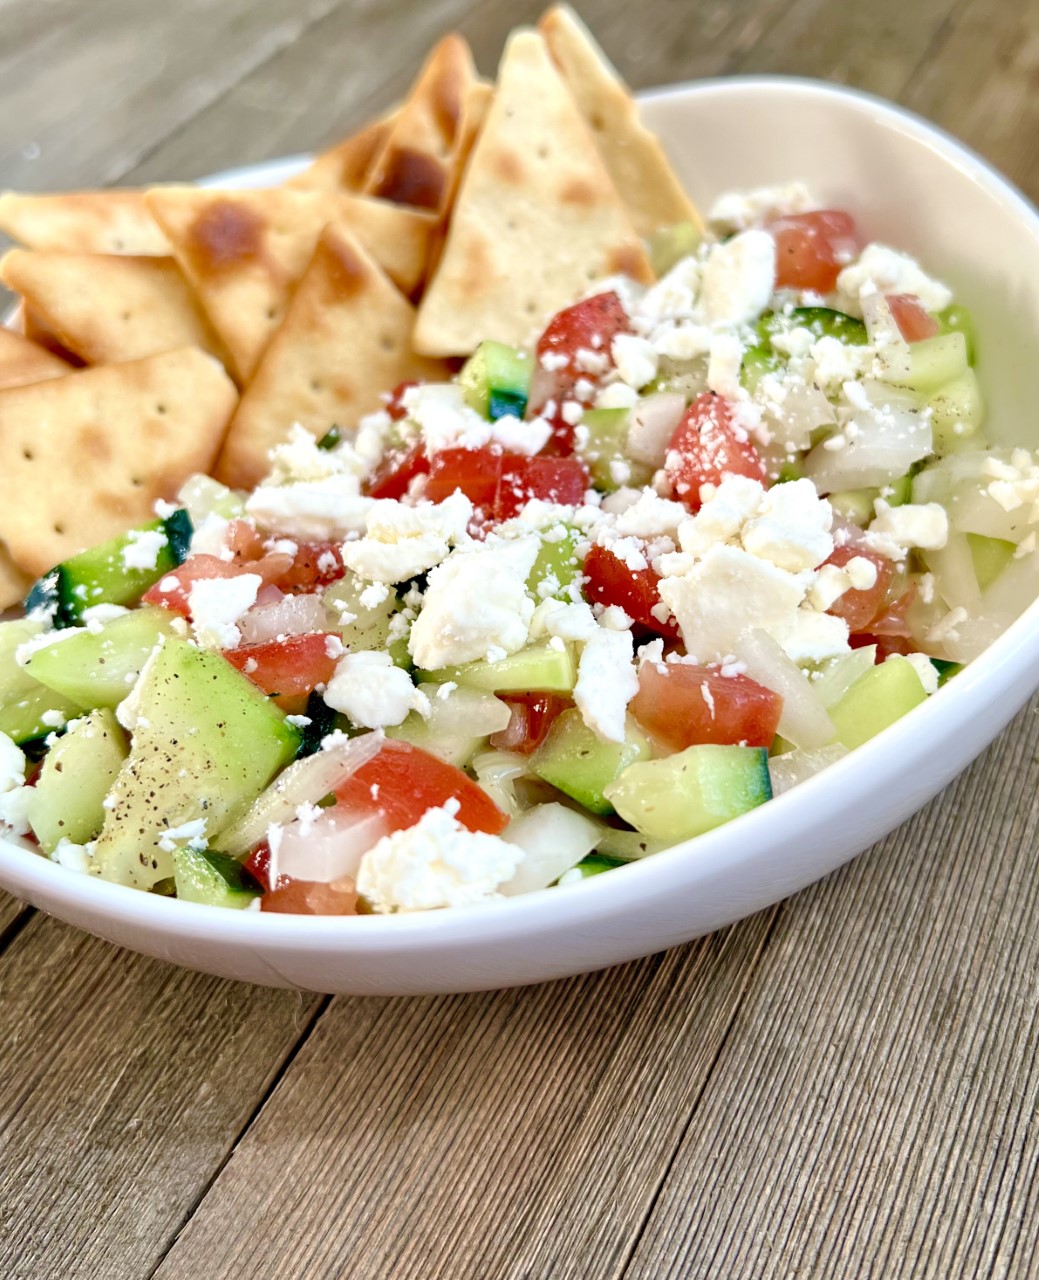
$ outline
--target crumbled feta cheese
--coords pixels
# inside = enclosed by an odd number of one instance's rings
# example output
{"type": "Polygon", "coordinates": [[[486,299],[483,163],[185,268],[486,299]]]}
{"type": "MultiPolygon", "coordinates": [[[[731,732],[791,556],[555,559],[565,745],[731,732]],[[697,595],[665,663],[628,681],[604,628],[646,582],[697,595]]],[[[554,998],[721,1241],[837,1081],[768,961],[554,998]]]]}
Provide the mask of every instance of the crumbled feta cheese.
{"type": "Polygon", "coordinates": [[[390,593],[389,588],[382,582],[372,582],[369,586],[363,589],[358,596],[359,603],[366,609],[374,609],[386,601],[390,593]]]}
{"type": "Polygon", "coordinates": [[[77,844],[63,837],[58,842],[50,856],[52,860],[67,869],[83,874],[89,873],[94,851],[94,842],[89,842],[83,845],[77,844]]]}
{"type": "Polygon", "coordinates": [[[7,734],[0,732],[0,795],[21,786],[24,782],[26,760],[22,751],[7,734]]]}
{"type": "Polygon", "coordinates": [[[265,483],[272,485],[290,485],[302,482],[320,482],[335,476],[349,475],[359,481],[364,478],[368,470],[349,441],[342,441],[335,449],[320,449],[315,436],[297,422],[291,426],[287,439],[273,448],[270,454],[271,471],[265,483]]]}
{"type": "Polygon", "coordinates": [[[0,821],[14,836],[22,836],[28,834],[30,827],[28,819],[28,811],[34,789],[26,786],[19,786],[0,794],[0,821]]]}
{"type": "Polygon", "coordinates": [[[597,631],[598,625],[591,608],[585,601],[567,602],[556,599],[546,599],[535,608],[530,625],[530,639],[537,639],[544,635],[559,637],[565,641],[586,641],[597,631]]]}
{"type": "Polygon", "coordinates": [[[624,382],[613,382],[601,389],[596,396],[595,407],[604,409],[615,408],[630,408],[638,403],[639,396],[635,388],[624,382]]]}
{"type": "Polygon", "coordinates": [[[833,552],[832,525],[832,509],[829,502],[819,496],[812,481],[806,478],[774,486],[763,494],[756,514],[744,524],[740,538],[745,550],[791,572],[812,569],[821,564],[833,552]]]}
{"type": "Polygon", "coordinates": [[[620,535],[647,539],[675,533],[684,520],[688,518],[688,511],[682,504],[661,498],[649,490],[642,490],[632,503],[616,516],[615,527],[620,535]]]}
{"type": "Polygon", "coordinates": [[[127,570],[155,570],[159,555],[168,544],[168,535],[162,530],[152,529],[150,530],[133,530],[128,536],[129,540],[122,550],[121,557],[123,565],[127,570]]]}
{"type": "Polygon", "coordinates": [[[683,521],[678,528],[678,541],[683,551],[693,555],[703,555],[716,544],[727,542],[738,535],[744,523],[758,511],[765,492],[761,484],[750,478],[734,474],[725,476],[722,481],[706,499],[697,513],[683,521]]]}
{"type": "Polygon", "coordinates": [[[611,348],[617,373],[622,381],[636,390],[641,389],[656,377],[658,365],[658,354],[652,344],[646,339],[633,334],[619,333],[613,339],[611,348]]]}
{"type": "Polygon", "coordinates": [[[503,415],[491,425],[491,441],[499,445],[508,453],[528,455],[536,455],[546,445],[552,433],[552,425],[541,416],[528,421],[522,421],[511,415],[503,415]]]}
{"type": "Polygon", "coordinates": [[[359,479],[354,475],[343,473],[316,480],[277,485],[263,484],[246,499],[246,513],[263,527],[306,541],[333,541],[349,533],[362,531],[373,500],[361,494],[359,479]]]}
{"type": "Polygon", "coordinates": [[[189,548],[191,555],[206,554],[227,561],[233,560],[233,554],[227,544],[227,534],[231,522],[211,511],[194,529],[189,548]]]}
{"type": "Polygon", "coordinates": [[[187,822],[175,827],[164,829],[159,835],[157,843],[162,852],[172,853],[182,846],[194,849],[202,849],[206,847],[206,829],[207,823],[204,816],[187,822]]]}
{"type": "Polygon", "coordinates": [[[746,323],[755,318],[769,305],[774,284],[776,251],[774,239],[762,230],[747,230],[713,247],[704,267],[702,286],[702,299],[709,323],[734,326],[746,323]]]}
{"type": "Polygon", "coordinates": [[[339,660],[334,673],[322,695],[327,705],[347,715],[354,724],[369,729],[400,725],[412,709],[427,714],[430,707],[426,696],[416,689],[408,673],[393,663],[389,653],[381,651],[349,652],[339,660]]]}
{"type": "Polygon", "coordinates": [[[883,294],[906,294],[916,296],[926,310],[934,312],[941,311],[951,303],[954,294],[948,287],[928,276],[914,258],[880,243],[870,243],[855,261],[844,268],[838,276],[837,287],[840,293],[857,301],[865,294],[876,292],[883,294]]]}
{"type": "Polygon", "coordinates": [[[600,737],[608,741],[623,742],[625,738],[625,721],[627,705],[638,691],[638,678],[633,662],[633,639],[630,631],[597,628],[584,644],[578,667],[578,677],[574,690],[574,700],[586,725],[600,737]]]}
{"type": "Polygon", "coordinates": [[[689,322],[665,321],[654,329],[651,335],[651,341],[660,356],[683,362],[693,360],[710,352],[712,343],[712,331],[708,326],[689,322]]]}
{"type": "Polygon", "coordinates": [[[472,502],[457,490],[440,504],[424,503],[412,506],[390,499],[377,500],[370,509],[366,521],[366,537],[344,544],[342,554],[344,564],[363,578],[385,583],[401,582],[427,571],[445,559],[451,547],[466,538],[468,524],[473,514],[472,502]]]}
{"type": "Polygon", "coordinates": [[[810,353],[814,366],[813,382],[824,392],[833,393],[866,374],[871,370],[874,358],[874,349],[870,346],[844,343],[832,336],[824,336],[813,342],[810,353]]]}
{"type": "Polygon", "coordinates": [[[822,612],[827,610],[843,595],[851,588],[852,584],[850,576],[843,567],[832,564],[823,564],[819,569],[808,592],[807,598],[812,608],[822,612]]]}
{"type": "Polygon", "coordinates": [[[849,579],[851,588],[857,590],[869,590],[875,585],[877,578],[877,566],[871,559],[861,556],[855,556],[848,561],[844,567],[849,579]]]}
{"type": "Polygon", "coordinates": [[[53,729],[58,729],[64,727],[66,723],[66,718],[63,712],[56,710],[48,710],[43,712],[40,718],[43,725],[48,728],[53,729]]]}
{"type": "Polygon", "coordinates": [[[634,308],[628,308],[637,329],[648,331],[666,320],[692,319],[697,295],[700,286],[701,264],[695,257],[690,256],[680,260],[638,300],[634,308]]]}
{"type": "Polygon", "coordinates": [[[498,837],[467,831],[446,807],[428,810],[415,826],[381,838],[361,860],[357,882],[358,890],[378,913],[425,910],[474,904],[500,896],[495,890],[510,879],[525,856],[523,850],[498,837]]]}
{"type": "Polygon", "coordinates": [[[228,579],[199,579],[192,582],[188,594],[188,602],[195,639],[202,648],[225,650],[237,648],[241,641],[241,634],[236,623],[254,604],[263,580],[258,574],[245,573],[228,579]]]}
{"type": "Polygon", "coordinates": [[[904,656],[916,672],[927,695],[932,695],[938,691],[938,674],[937,670],[929,658],[924,653],[911,653],[904,656]]]}
{"type": "Polygon", "coordinates": [[[707,382],[709,389],[729,400],[737,400],[744,394],[740,381],[740,372],[743,356],[743,345],[735,335],[730,333],[723,333],[715,336],[711,346],[707,374],[707,382]]]}
{"type": "Polygon", "coordinates": [[[894,560],[904,559],[907,549],[914,547],[929,550],[939,550],[947,544],[949,530],[948,517],[944,508],[938,503],[913,504],[891,507],[879,497],[875,502],[876,515],[869,527],[866,539],[867,545],[894,560]]]}
{"type": "Polygon", "coordinates": [[[792,182],[787,184],[762,187],[745,192],[725,192],[714,201],[708,215],[709,222],[721,233],[741,231],[775,217],[804,212],[819,207],[806,185],[800,182],[792,182]]]}

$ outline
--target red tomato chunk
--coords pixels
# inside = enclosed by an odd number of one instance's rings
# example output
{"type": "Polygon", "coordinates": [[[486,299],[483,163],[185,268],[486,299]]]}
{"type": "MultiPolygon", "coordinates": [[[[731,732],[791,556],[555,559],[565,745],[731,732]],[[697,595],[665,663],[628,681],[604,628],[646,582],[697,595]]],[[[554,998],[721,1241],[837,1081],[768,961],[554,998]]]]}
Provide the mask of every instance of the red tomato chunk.
{"type": "Polygon", "coordinates": [[[490,745],[496,749],[527,755],[533,753],[546,738],[556,717],[571,704],[568,699],[551,694],[537,693],[514,694],[500,697],[510,708],[511,718],[507,728],[490,736],[490,745]]]}
{"type": "Polygon", "coordinates": [[[773,220],[768,227],[776,242],[776,287],[793,288],[828,293],[836,287],[837,277],[844,266],[858,254],[860,247],[854,220],[849,213],[832,209],[784,216],[773,220]]]}
{"type": "Polygon", "coordinates": [[[430,471],[430,463],[420,442],[403,448],[389,451],[380,462],[367,486],[369,496],[379,499],[400,499],[406,495],[413,479],[430,471]]]}
{"type": "Polygon", "coordinates": [[[907,342],[914,343],[937,335],[940,331],[940,324],[922,305],[916,296],[907,294],[894,294],[885,296],[890,310],[902,336],[907,342]]]}
{"type": "Polygon", "coordinates": [[[730,402],[707,391],[700,395],[689,407],[671,439],[665,462],[665,469],[677,499],[694,512],[701,507],[700,488],[706,482],[717,486],[726,474],[742,475],[767,485],[766,470],[757,450],[744,431],[734,424],[730,402]]]}
{"type": "Polygon", "coordinates": [[[356,915],[358,897],[354,880],[348,877],[328,883],[307,881],[284,877],[276,888],[267,891],[261,896],[261,911],[294,914],[325,915],[356,915]]]}
{"type": "Polygon", "coordinates": [[[647,663],[642,666],[639,677],[639,691],[629,706],[632,715],[651,734],[674,752],[696,744],[745,745],[756,747],[770,747],[776,735],[783,704],[782,697],[745,675],[724,676],[716,669],[683,663],[647,663]]]}
{"type": "Polygon", "coordinates": [[[481,788],[461,770],[409,744],[388,739],[376,756],[363,765],[336,789],[337,801],[357,812],[382,812],[390,833],[414,826],[429,808],[441,806],[452,797],[460,803],[456,818],[468,830],[499,834],[509,821],[481,788]]]}
{"type": "Polygon", "coordinates": [[[186,618],[190,616],[188,598],[192,583],[200,580],[232,578],[248,571],[242,563],[224,561],[214,556],[199,554],[190,557],[182,564],[154,584],[143,596],[142,603],[161,606],[186,618]]]}
{"type": "Polygon", "coordinates": [[[670,640],[678,640],[676,625],[669,619],[662,621],[654,610],[660,608],[659,577],[651,567],[636,570],[630,569],[621,558],[606,548],[594,544],[587,554],[583,568],[586,578],[585,593],[590,602],[621,607],[636,624],[670,640]]]}
{"type": "Polygon", "coordinates": [[[830,606],[828,612],[845,620],[848,624],[850,632],[854,633],[866,630],[883,608],[893,577],[894,571],[891,560],[852,541],[842,546],[837,546],[826,562],[843,568],[851,559],[858,557],[870,560],[876,568],[876,580],[873,587],[859,590],[853,589],[847,591],[830,606]]]}
{"type": "Polygon", "coordinates": [[[245,646],[224,653],[228,661],[289,714],[299,714],[304,710],[309,694],[320,684],[327,684],[334,673],[337,658],[329,656],[329,639],[338,641],[338,637],[321,632],[245,646]]]}

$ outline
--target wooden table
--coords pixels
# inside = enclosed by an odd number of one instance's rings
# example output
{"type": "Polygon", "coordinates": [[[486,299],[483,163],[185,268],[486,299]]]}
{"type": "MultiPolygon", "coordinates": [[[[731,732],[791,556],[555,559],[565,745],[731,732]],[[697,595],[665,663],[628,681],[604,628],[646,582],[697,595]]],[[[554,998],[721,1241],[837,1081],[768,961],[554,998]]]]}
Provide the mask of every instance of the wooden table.
{"type": "MultiPolygon", "coordinates": [[[[1034,703],[956,785],[869,855],[783,905],[696,944],[613,971],[538,988],[456,998],[332,1000],[234,985],[124,953],[4,899],[0,903],[0,1277],[209,1280],[225,1277],[490,1278],[847,1277],[1034,1276],[1039,1229],[1037,1090],[1039,931],[1035,787],[1039,729],[1034,703]]],[[[324,144],[399,95],[434,36],[457,24],[489,73],[509,25],[536,15],[538,0],[245,0],[0,0],[0,185],[42,189],[187,177],[324,144]]],[[[1032,0],[586,0],[583,11],[634,86],[729,72],[778,71],[833,78],[892,96],[954,130],[1039,196],[1039,6],[1032,0]]]]}

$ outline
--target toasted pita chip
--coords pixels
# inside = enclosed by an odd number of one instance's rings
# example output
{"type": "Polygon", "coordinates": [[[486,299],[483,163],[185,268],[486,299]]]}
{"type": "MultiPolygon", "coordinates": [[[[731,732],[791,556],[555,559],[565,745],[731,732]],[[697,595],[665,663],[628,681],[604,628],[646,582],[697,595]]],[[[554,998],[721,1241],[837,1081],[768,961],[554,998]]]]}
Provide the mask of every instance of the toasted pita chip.
{"type": "Polygon", "coordinates": [[[388,270],[400,272],[410,290],[421,275],[428,247],[429,228],[412,213],[345,194],[287,190],[220,191],[189,187],[168,187],[149,192],[149,205],[173,244],[175,256],[230,355],[233,368],[243,386],[250,378],[269,340],[280,325],[293,290],[312,255],[321,230],[329,222],[358,225],[359,233],[371,243],[373,255],[389,257],[388,270]]]}
{"type": "Polygon", "coordinates": [[[462,139],[446,206],[442,213],[429,249],[426,270],[427,278],[432,279],[438,268],[446,240],[451,214],[459,185],[473,147],[487,114],[493,94],[493,85],[478,79],[470,87],[465,104],[462,139]]]}
{"type": "Polygon", "coordinates": [[[152,517],[155,500],[172,497],[188,475],[211,468],[238,395],[219,362],[197,349],[189,348],[136,361],[76,371],[64,377],[0,391],[0,472],[5,478],[5,495],[0,507],[0,534],[17,566],[36,577],[67,557],[152,517]]]}
{"type": "Polygon", "coordinates": [[[641,124],[636,103],[622,80],[577,14],[566,4],[554,6],[542,16],[539,25],[552,58],[591,130],[608,170],[639,234],[647,237],[660,228],[688,221],[702,227],[702,219],[680,184],[657,137],[641,124]]]}
{"type": "Polygon", "coordinates": [[[19,603],[24,599],[32,585],[32,578],[17,567],[12,560],[6,548],[0,542],[0,610],[6,610],[19,603]]]}
{"type": "Polygon", "coordinates": [[[43,323],[61,345],[89,364],[118,363],[188,346],[199,346],[221,358],[224,352],[174,261],[169,258],[84,254],[62,254],[12,250],[0,262],[0,281],[22,296],[35,323],[43,323]]]}
{"type": "Polygon", "coordinates": [[[294,189],[333,192],[340,191],[358,193],[362,191],[375,158],[387,141],[397,112],[396,108],[385,116],[368,124],[335,146],[319,155],[308,167],[285,185],[294,189]]]}
{"type": "Polygon", "coordinates": [[[415,311],[356,240],[340,229],[328,228],[322,235],[312,260],[293,297],[282,326],[269,345],[232,422],[216,474],[235,487],[253,487],[269,469],[268,451],[286,437],[291,425],[298,422],[319,437],[333,425],[354,426],[362,415],[379,407],[381,394],[403,380],[448,377],[447,366],[415,356],[408,345],[415,311]]]}
{"type": "Polygon", "coordinates": [[[342,226],[356,237],[367,251],[405,294],[412,295],[425,277],[431,245],[438,231],[437,215],[424,210],[403,206],[381,199],[345,194],[340,197],[342,207],[334,225],[342,226]]]}
{"type": "Polygon", "coordinates": [[[71,366],[39,345],[20,335],[0,326],[0,389],[28,384],[65,375],[72,371],[71,366]]]}
{"type": "Polygon", "coordinates": [[[42,348],[74,369],[84,367],[84,361],[63,345],[58,337],[40,316],[34,313],[22,299],[18,319],[25,337],[37,346],[42,348]]]}
{"type": "Polygon", "coordinates": [[[496,91],[461,183],[441,263],[421,302],[413,341],[417,350],[430,356],[466,355],[485,337],[523,345],[549,316],[581,295],[594,280],[622,272],[642,281],[653,278],[647,256],[575,104],[550,59],[541,36],[522,29],[511,35],[502,59],[496,91]]]}
{"type": "Polygon", "coordinates": [[[144,255],[168,255],[171,247],[146,207],[143,190],[102,190],[60,194],[28,195],[11,192],[0,194],[0,230],[27,248],[43,251],[144,255]]]}
{"type": "Polygon", "coordinates": [[[439,42],[428,57],[395,120],[384,145],[374,161],[364,187],[366,194],[441,214],[447,206],[455,181],[465,131],[464,112],[470,89],[477,78],[468,44],[461,36],[452,33],[439,42]]]}

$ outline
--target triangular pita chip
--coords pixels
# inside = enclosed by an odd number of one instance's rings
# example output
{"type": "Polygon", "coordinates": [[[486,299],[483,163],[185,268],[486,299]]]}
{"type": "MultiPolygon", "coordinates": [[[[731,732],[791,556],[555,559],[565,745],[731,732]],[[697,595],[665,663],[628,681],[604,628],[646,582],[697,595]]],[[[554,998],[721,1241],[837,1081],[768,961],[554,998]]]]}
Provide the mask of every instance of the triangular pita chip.
{"type": "Polygon", "coordinates": [[[175,262],[171,258],[83,254],[62,254],[12,250],[0,262],[0,281],[22,296],[35,322],[44,324],[64,347],[89,364],[118,363],[188,346],[199,346],[220,357],[223,351],[175,262]]]}
{"type": "Polygon", "coordinates": [[[243,191],[226,191],[188,187],[164,187],[149,193],[149,205],[173,244],[174,255],[226,347],[239,381],[247,383],[271,337],[280,325],[293,290],[311,257],[321,230],[328,222],[358,224],[359,233],[371,243],[373,255],[390,257],[387,270],[402,272],[410,289],[421,275],[428,247],[429,227],[412,213],[345,194],[276,189],[243,191]]]}
{"type": "Polygon", "coordinates": [[[59,194],[27,195],[11,192],[0,194],[0,230],[27,248],[44,251],[145,255],[169,255],[169,244],[146,207],[143,190],[101,190],[59,194]]]}
{"type": "Polygon", "coordinates": [[[189,475],[210,469],[237,400],[235,388],[218,362],[198,349],[190,348],[137,361],[76,371],[64,377],[0,391],[0,470],[5,482],[4,500],[0,505],[0,535],[18,566],[36,576],[73,554],[152,517],[155,500],[171,498],[189,475]]]}
{"type": "Polygon", "coordinates": [[[465,134],[464,112],[470,88],[477,78],[469,46],[461,36],[452,33],[440,41],[430,53],[369,172],[364,189],[367,194],[440,214],[446,207],[455,184],[458,161],[465,134]]]}
{"type": "Polygon", "coordinates": [[[388,139],[397,109],[383,117],[368,124],[333,147],[320,154],[308,167],[285,185],[294,189],[333,192],[340,191],[360,193],[363,189],[374,160],[388,139]]]}
{"type": "Polygon", "coordinates": [[[21,335],[0,326],[0,389],[28,384],[65,375],[72,371],[71,366],[47,350],[21,335]]]}
{"type": "Polygon", "coordinates": [[[342,208],[333,225],[342,226],[359,240],[362,245],[404,293],[412,295],[425,276],[431,245],[438,229],[437,215],[429,212],[392,203],[386,200],[355,195],[344,194],[339,197],[342,208]]]}
{"type": "Polygon", "coordinates": [[[73,368],[83,368],[84,361],[62,345],[58,337],[49,327],[43,319],[35,313],[22,299],[19,314],[19,324],[26,338],[35,344],[73,368]]]}
{"type": "Polygon", "coordinates": [[[447,366],[415,356],[409,345],[415,310],[354,238],[340,230],[327,228],[319,242],[313,258],[292,299],[283,324],[268,347],[234,417],[218,464],[217,475],[234,487],[252,487],[269,471],[268,451],[287,436],[291,424],[299,423],[319,437],[333,425],[355,427],[362,415],[380,407],[382,394],[403,380],[448,377],[447,366]]]}
{"type": "Polygon", "coordinates": [[[570,6],[560,4],[547,11],[538,24],[551,56],[576,101],[639,234],[646,237],[663,227],[686,221],[702,226],[701,217],[676,178],[659,139],[641,123],[636,102],[592,36],[570,6]]]}
{"type": "Polygon", "coordinates": [[[653,278],[646,253],[573,100],[550,59],[541,36],[523,28],[511,36],[504,52],[495,94],[462,179],[442,259],[420,305],[414,339],[416,349],[428,355],[467,355],[484,338],[523,345],[549,316],[584,293],[593,281],[621,272],[643,281],[653,278]]]}
{"type": "Polygon", "coordinates": [[[0,610],[6,610],[19,603],[24,599],[32,584],[32,578],[17,567],[12,560],[6,548],[0,542],[0,610]]]}
{"type": "Polygon", "coordinates": [[[459,185],[473,147],[486,116],[493,94],[493,86],[482,80],[476,80],[471,84],[464,109],[462,138],[445,207],[429,248],[426,275],[431,279],[436,273],[446,240],[452,210],[459,185]]]}

